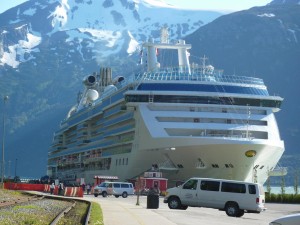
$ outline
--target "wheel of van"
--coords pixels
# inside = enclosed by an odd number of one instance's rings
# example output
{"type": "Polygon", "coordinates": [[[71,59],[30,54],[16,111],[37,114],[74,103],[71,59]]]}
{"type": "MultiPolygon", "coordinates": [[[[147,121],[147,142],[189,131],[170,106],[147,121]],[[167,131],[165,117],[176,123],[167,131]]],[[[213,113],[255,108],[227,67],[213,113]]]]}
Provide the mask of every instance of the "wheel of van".
{"type": "Polygon", "coordinates": [[[94,194],[95,197],[99,196],[97,195],[99,194],[94,194]]]}
{"type": "Polygon", "coordinates": [[[180,209],[181,207],[181,202],[179,198],[177,197],[171,197],[168,201],[168,207],[171,209],[180,209]]]}
{"type": "Polygon", "coordinates": [[[185,205],[181,205],[180,209],[183,210],[185,210],[189,207],[185,205]]]}
{"type": "Polygon", "coordinates": [[[107,197],[107,192],[103,191],[105,192],[102,192],[102,196],[105,197],[107,197]]]}
{"type": "Polygon", "coordinates": [[[233,202],[230,202],[226,204],[225,209],[227,215],[231,217],[237,217],[240,212],[240,210],[237,204],[233,202]]]}
{"type": "Polygon", "coordinates": [[[244,210],[239,210],[238,215],[237,213],[237,217],[242,217],[244,214],[244,210]]]}
{"type": "Polygon", "coordinates": [[[122,195],[123,198],[127,198],[128,195],[127,192],[123,192],[122,195]]]}

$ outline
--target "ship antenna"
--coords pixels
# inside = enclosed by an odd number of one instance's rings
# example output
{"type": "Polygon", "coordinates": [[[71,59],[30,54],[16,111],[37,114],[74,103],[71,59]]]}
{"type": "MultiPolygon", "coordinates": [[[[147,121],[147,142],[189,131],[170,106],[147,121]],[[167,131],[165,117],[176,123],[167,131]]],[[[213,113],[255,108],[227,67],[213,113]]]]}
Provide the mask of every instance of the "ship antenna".
{"type": "Polygon", "coordinates": [[[206,60],[208,59],[204,54],[204,56],[200,58],[202,62],[202,74],[205,74],[206,72],[206,60]]]}
{"type": "Polygon", "coordinates": [[[247,120],[247,127],[246,134],[246,138],[249,139],[249,121],[251,113],[250,108],[248,103],[247,106],[248,113],[247,120]]]}
{"type": "Polygon", "coordinates": [[[168,44],[169,44],[169,34],[168,29],[165,25],[165,27],[161,28],[161,32],[160,39],[161,43],[168,44]]]}

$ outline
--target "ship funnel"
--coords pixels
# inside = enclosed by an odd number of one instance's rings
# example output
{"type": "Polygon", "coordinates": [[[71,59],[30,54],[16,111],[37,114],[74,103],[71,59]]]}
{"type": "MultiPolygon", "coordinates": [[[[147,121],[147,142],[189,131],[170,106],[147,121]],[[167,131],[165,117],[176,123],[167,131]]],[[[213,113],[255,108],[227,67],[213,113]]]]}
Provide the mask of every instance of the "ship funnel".
{"type": "Polygon", "coordinates": [[[88,87],[90,87],[96,84],[96,77],[92,75],[85,77],[83,81],[84,85],[88,87]]]}
{"type": "Polygon", "coordinates": [[[105,87],[111,84],[112,82],[112,72],[111,68],[101,68],[100,71],[100,78],[101,86],[105,87]]]}

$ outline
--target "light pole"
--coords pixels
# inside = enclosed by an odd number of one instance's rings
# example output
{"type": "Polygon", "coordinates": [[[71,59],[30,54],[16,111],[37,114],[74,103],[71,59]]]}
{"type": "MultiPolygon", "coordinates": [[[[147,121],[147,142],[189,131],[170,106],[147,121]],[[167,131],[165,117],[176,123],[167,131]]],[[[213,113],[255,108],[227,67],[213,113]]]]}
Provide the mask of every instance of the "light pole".
{"type": "Polygon", "coordinates": [[[15,160],[15,178],[16,180],[17,172],[17,157],[15,160]]]}
{"type": "Polygon", "coordinates": [[[3,190],[4,188],[4,172],[5,166],[4,153],[4,149],[5,143],[4,145],[5,137],[5,110],[6,102],[7,102],[9,98],[8,96],[4,96],[3,101],[4,102],[3,107],[3,128],[2,145],[2,177],[1,175],[2,179],[1,178],[2,185],[3,190]]]}

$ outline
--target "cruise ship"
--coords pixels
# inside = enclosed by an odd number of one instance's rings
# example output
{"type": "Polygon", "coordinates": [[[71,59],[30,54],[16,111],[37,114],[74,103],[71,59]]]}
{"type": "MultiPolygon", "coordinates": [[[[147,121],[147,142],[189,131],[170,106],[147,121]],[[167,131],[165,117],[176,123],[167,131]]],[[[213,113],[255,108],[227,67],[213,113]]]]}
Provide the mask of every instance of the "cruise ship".
{"type": "Polygon", "coordinates": [[[76,105],[71,108],[55,133],[48,154],[47,172],[50,177],[72,183],[82,177],[87,183],[92,183],[95,176],[108,176],[117,177],[120,181],[131,180],[154,168],[160,172],[171,182],[185,180],[190,177],[203,177],[220,178],[264,183],[279,161],[284,151],[284,142],[281,138],[274,114],[279,111],[283,98],[269,95],[267,88],[262,79],[232,75],[224,75],[222,70],[217,70],[206,62],[205,58],[198,64],[189,62],[189,51],[191,45],[182,40],[170,42],[167,34],[164,30],[159,41],[155,41],[151,38],[141,46],[141,57],[146,63],[142,64],[140,73],[126,77],[119,76],[113,77],[111,68],[100,68],[100,72],[92,74],[83,79],[84,89],[78,99],[76,105]],[[159,62],[158,51],[176,51],[176,66],[167,66],[159,62]]]}

